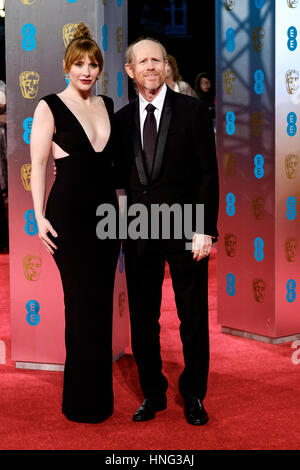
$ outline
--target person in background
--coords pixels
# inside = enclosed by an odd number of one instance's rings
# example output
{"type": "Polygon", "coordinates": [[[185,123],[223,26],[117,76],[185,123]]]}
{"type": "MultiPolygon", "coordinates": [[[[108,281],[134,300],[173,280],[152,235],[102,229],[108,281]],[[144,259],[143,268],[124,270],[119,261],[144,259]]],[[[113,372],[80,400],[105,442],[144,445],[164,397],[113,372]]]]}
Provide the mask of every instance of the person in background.
{"type": "Polygon", "coordinates": [[[172,89],[173,91],[185,94],[190,96],[197,97],[196,93],[192,88],[187,82],[183,81],[178,69],[177,61],[172,55],[168,54],[167,57],[167,72],[165,81],[168,87],[172,89]]]}
{"type": "Polygon", "coordinates": [[[211,117],[214,124],[215,118],[215,95],[213,89],[211,80],[209,74],[205,72],[202,72],[197,75],[195,80],[195,84],[194,88],[198,98],[204,101],[208,104],[211,117]]]}

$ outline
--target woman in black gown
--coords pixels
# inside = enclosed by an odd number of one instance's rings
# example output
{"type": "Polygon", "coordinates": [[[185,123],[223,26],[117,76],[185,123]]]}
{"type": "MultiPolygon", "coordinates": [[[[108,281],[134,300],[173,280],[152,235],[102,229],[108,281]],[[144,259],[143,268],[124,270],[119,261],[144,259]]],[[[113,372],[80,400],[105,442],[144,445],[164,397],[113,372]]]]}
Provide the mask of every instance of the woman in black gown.
{"type": "Polygon", "coordinates": [[[39,236],[45,247],[53,256],[60,272],[64,292],[65,314],[65,341],[66,351],[62,411],[71,420],[79,422],[101,422],[113,413],[112,364],[112,320],[114,279],[119,250],[119,241],[111,239],[99,240],[96,234],[96,209],[101,203],[112,204],[117,210],[117,201],[112,179],[113,141],[112,119],[113,115],[113,102],[109,97],[93,95],[91,91],[103,68],[103,60],[100,50],[91,37],[87,27],[80,23],[66,51],[64,68],[69,77],[69,85],[62,93],[45,96],[39,103],[35,111],[31,136],[31,158],[32,162],[31,183],[35,215],[39,230],[39,236]],[[51,150],[54,159],[57,173],[44,211],[47,163],[51,150]]]}

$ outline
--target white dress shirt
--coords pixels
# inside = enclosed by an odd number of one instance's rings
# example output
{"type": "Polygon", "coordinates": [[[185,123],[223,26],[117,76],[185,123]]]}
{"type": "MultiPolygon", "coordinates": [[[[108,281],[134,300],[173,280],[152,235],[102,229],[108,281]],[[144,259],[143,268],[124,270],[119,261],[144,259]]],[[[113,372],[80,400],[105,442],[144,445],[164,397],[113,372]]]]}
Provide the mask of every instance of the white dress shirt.
{"type": "MultiPolygon", "coordinates": [[[[154,113],[156,120],[157,125],[157,129],[158,131],[162,111],[167,90],[167,87],[165,83],[164,83],[162,88],[158,95],[151,102],[151,104],[156,108],[154,112],[154,113]]],[[[146,107],[150,102],[148,102],[139,92],[139,110],[140,122],[141,136],[142,148],[143,146],[143,128],[144,124],[147,114],[146,107]]]]}

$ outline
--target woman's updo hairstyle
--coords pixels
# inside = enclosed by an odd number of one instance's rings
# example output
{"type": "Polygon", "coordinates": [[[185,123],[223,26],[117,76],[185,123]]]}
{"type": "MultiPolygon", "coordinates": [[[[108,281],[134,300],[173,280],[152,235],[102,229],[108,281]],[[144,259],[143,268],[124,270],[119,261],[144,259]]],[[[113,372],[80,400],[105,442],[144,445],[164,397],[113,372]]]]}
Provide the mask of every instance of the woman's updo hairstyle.
{"type": "Polygon", "coordinates": [[[103,57],[100,49],[96,42],[93,39],[89,29],[82,21],[77,26],[77,27],[74,33],[72,41],[68,45],[65,53],[64,62],[64,68],[66,73],[68,73],[72,65],[83,56],[87,53],[90,60],[98,63],[100,74],[103,68],[103,57]]]}

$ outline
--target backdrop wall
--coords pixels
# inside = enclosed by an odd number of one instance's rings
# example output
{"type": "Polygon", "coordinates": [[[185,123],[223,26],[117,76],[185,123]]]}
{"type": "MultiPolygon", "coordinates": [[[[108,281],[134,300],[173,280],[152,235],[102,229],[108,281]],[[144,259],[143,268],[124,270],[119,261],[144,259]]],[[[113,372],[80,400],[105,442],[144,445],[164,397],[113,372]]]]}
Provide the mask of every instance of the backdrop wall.
{"type": "MultiPolygon", "coordinates": [[[[65,356],[64,343],[64,309],[62,288],[59,273],[53,260],[43,247],[37,235],[37,227],[34,214],[30,189],[30,136],[33,112],[40,98],[48,94],[61,92],[67,85],[62,66],[65,49],[72,37],[76,24],[83,20],[89,27],[104,54],[104,69],[97,84],[97,93],[110,96],[114,99],[115,111],[127,103],[127,82],[124,69],[124,55],[127,44],[127,0],[118,0],[10,0],[6,5],[6,49],[8,110],[7,115],[8,145],[10,247],[11,334],[12,338],[12,359],[17,362],[17,367],[53,367],[64,363],[65,356]]],[[[113,349],[114,357],[121,355],[129,344],[128,307],[123,254],[121,250],[116,273],[116,283],[114,295],[114,328],[113,349]]],[[[53,172],[51,158],[49,159],[47,195],[53,182],[53,172]]]]}
{"type": "Polygon", "coordinates": [[[296,125],[300,99],[299,78],[300,49],[297,39],[297,33],[300,29],[300,8],[298,0],[216,0],[216,31],[217,123],[217,147],[220,171],[221,193],[220,216],[220,241],[218,247],[218,317],[224,331],[253,336],[266,341],[280,342],[300,333],[299,296],[297,288],[300,284],[299,244],[300,222],[297,205],[300,195],[300,174],[298,166],[300,151],[300,135],[296,125]]]}

